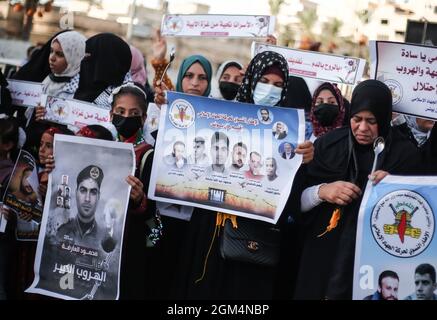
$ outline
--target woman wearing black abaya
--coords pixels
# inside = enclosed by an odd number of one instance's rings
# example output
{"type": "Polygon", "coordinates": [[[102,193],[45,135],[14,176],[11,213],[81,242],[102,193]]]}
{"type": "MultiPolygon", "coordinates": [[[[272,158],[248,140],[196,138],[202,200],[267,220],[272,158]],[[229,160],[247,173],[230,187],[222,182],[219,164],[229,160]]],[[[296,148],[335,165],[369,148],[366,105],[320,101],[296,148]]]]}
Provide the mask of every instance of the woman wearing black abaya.
{"type": "Polygon", "coordinates": [[[294,298],[299,299],[351,299],[352,295],[354,252],[358,212],[364,188],[368,180],[374,158],[373,143],[378,136],[385,138],[385,148],[378,158],[376,171],[372,176],[374,183],[378,182],[387,174],[416,174],[420,164],[420,156],[414,145],[395,128],[391,128],[392,96],[387,86],[376,80],[368,80],[359,84],[355,89],[352,96],[350,126],[333,130],[316,140],[314,160],[305,168],[301,168],[295,181],[292,192],[300,208],[294,208],[295,217],[306,229],[305,239],[294,298]],[[341,209],[337,227],[325,233],[330,222],[338,216],[338,211],[334,213],[335,208],[341,209]]]}
{"type": "Polygon", "coordinates": [[[108,99],[113,90],[125,82],[132,82],[129,71],[131,66],[132,56],[129,45],[122,38],[110,33],[102,33],[89,38],[86,42],[86,54],[81,64],[79,86],[74,96],[75,99],[91,102],[110,110],[111,106],[108,99]]]}
{"type": "MultiPolygon", "coordinates": [[[[147,296],[148,299],[175,299],[179,298],[180,284],[185,278],[184,267],[191,262],[192,258],[180,249],[185,245],[187,230],[191,222],[174,218],[165,214],[166,211],[183,210],[191,215],[193,208],[176,206],[158,202],[157,207],[160,212],[163,226],[163,235],[161,239],[155,247],[148,251],[147,259],[151,260],[147,263],[148,270],[146,272],[148,276],[146,287],[148,291],[147,296]]],[[[211,87],[212,68],[210,62],[204,57],[200,55],[192,55],[183,60],[179,69],[176,85],[176,91],[184,93],[207,97],[210,93],[211,87]]],[[[162,88],[157,87],[157,93],[155,102],[162,101],[166,103],[163,93],[164,84],[162,88]]]]}
{"type": "MultiPolygon", "coordinates": [[[[196,208],[193,213],[185,241],[185,246],[181,248],[185,258],[182,265],[176,267],[184,276],[178,278],[181,282],[178,286],[180,291],[178,297],[184,299],[272,299],[277,267],[272,267],[223,259],[220,254],[218,239],[213,236],[216,225],[216,212],[196,208]]],[[[278,105],[282,106],[287,92],[288,69],[286,60],[280,55],[274,52],[268,51],[259,54],[253,58],[247,69],[245,76],[236,98],[237,101],[271,106],[278,105]]],[[[312,157],[312,144],[304,143],[295,152],[303,153],[304,161],[309,161],[312,157]]],[[[286,215],[282,214],[278,225],[283,225],[282,220],[286,215]]],[[[245,218],[237,217],[236,222],[242,222],[245,218]]]]}

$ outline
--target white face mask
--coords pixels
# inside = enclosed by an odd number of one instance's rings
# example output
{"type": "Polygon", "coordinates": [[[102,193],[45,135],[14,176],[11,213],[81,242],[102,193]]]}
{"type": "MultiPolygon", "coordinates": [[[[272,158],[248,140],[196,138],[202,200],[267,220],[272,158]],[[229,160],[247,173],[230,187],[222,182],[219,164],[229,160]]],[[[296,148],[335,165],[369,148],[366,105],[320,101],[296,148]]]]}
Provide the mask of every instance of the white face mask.
{"type": "Polygon", "coordinates": [[[256,105],[262,105],[273,106],[275,105],[280,101],[282,92],[283,89],[270,84],[269,84],[258,82],[253,93],[253,99],[256,105]]]}

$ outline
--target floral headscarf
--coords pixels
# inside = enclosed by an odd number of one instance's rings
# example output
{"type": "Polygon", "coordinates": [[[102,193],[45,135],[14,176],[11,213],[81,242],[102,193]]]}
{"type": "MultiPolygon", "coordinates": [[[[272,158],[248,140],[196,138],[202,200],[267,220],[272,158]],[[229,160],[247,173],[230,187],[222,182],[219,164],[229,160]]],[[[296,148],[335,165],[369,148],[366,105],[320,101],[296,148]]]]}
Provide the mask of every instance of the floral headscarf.
{"type": "Polygon", "coordinates": [[[239,90],[235,99],[240,102],[254,103],[253,98],[253,92],[259,80],[263,76],[266,69],[273,65],[277,65],[283,73],[284,77],[284,83],[280,101],[276,104],[281,106],[284,102],[287,95],[288,71],[288,65],[286,59],[281,55],[275,52],[271,51],[263,51],[265,52],[258,53],[251,61],[248,67],[245,75],[239,90]]]}

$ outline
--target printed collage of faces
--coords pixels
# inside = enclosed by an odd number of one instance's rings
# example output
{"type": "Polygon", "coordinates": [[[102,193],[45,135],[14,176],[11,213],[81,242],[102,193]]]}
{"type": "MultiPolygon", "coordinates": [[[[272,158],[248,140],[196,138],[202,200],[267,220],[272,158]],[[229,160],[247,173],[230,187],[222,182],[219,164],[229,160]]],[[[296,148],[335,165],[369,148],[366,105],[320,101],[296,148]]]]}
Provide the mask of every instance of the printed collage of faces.
{"type": "Polygon", "coordinates": [[[434,293],[437,288],[436,273],[434,266],[428,263],[422,263],[415,268],[414,275],[409,281],[414,280],[415,291],[405,297],[401,297],[398,295],[399,289],[403,282],[395,271],[389,270],[385,270],[379,274],[377,286],[377,290],[373,293],[363,298],[363,300],[437,300],[437,295],[434,293]]]}
{"type": "Polygon", "coordinates": [[[181,139],[173,142],[171,149],[163,158],[165,164],[172,169],[184,169],[186,165],[192,165],[200,167],[205,167],[207,172],[214,172],[224,174],[228,174],[231,172],[239,172],[244,173],[245,177],[254,180],[260,180],[265,178],[273,182],[277,177],[277,158],[281,157],[283,159],[289,160],[294,158],[296,144],[287,140],[288,132],[288,127],[284,122],[280,121],[273,122],[273,113],[265,107],[258,110],[258,117],[261,123],[265,125],[271,125],[273,138],[279,142],[277,149],[277,157],[263,157],[259,152],[254,150],[250,151],[245,143],[240,140],[232,145],[230,136],[223,132],[215,131],[210,137],[200,136],[196,136],[193,141],[193,151],[187,158],[187,146],[181,139]],[[207,145],[211,145],[208,153],[207,149],[207,145]]]}
{"type": "Polygon", "coordinates": [[[273,137],[277,140],[282,140],[279,146],[278,151],[280,155],[283,159],[291,159],[295,156],[295,152],[296,144],[291,142],[287,141],[288,131],[288,127],[284,122],[278,121],[274,122],[274,116],[272,112],[266,108],[260,108],[258,111],[258,117],[261,123],[265,125],[269,125],[272,124],[272,133],[273,137]]]}
{"type": "Polygon", "coordinates": [[[62,175],[61,181],[62,183],[58,185],[56,199],[56,206],[61,208],[70,209],[70,188],[68,185],[68,175],[62,175]]]}

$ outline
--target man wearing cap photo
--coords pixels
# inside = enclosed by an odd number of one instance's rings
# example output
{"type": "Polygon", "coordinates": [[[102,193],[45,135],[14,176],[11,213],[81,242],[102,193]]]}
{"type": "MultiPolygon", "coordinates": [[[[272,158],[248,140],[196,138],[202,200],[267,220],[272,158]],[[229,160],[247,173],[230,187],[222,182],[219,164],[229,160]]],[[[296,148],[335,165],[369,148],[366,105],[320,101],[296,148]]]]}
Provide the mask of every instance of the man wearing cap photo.
{"type": "Polygon", "coordinates": [[[77,177],[76,200],[77,210],[77,214],[66,223],[59,227],[57,234],[59,241],[74,241],[74,244],[79,245],[86,245],[94,247],[102,243],[102,241],[110,237],[106,229],[98,225],[95,217],[96,211],[100,197],[100,190],[102,181],[104,176],[101,168],[94,165],[89,165],[80,172],[77,177]]]}
{"type": "Polygon", "coordinates": [[[188,157],[188,162],[191,164],[201,166],[205,166],[209,165],[209,161],[208,157],[205,152],[205,139],[199,136],[194,138],[194,153],[188,157]]]}

